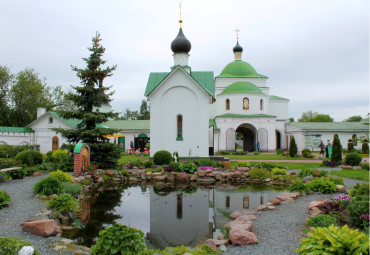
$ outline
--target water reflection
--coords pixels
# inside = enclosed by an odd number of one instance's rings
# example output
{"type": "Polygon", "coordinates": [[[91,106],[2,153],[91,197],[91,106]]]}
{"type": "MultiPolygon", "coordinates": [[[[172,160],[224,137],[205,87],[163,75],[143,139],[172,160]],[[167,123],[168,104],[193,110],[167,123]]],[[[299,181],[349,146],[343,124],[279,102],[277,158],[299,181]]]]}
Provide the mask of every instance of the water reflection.
{"type": "Polygon", "coordinates": [[[68,238],[75,239],[79,244],[91,246],[98,236],[99,231],[115,222],[142,230],[155,247],[162,248],[169,246],[187,245],[194,246],[198,241],[216,237],[221,234],[221,229],[228,221],[228,215],[236,210],[245,209],[253,209],[266,202],[282,190],[274,190],[269,186],[254,185],[238,186],[224,185],[208,189],[204,188],[184,187],[119,187],[111,188],[102,192],[88,200],[82,202],[83,208],[81,215],[82,228],[74,231],[64,231],[63,236],[68,238]]]}

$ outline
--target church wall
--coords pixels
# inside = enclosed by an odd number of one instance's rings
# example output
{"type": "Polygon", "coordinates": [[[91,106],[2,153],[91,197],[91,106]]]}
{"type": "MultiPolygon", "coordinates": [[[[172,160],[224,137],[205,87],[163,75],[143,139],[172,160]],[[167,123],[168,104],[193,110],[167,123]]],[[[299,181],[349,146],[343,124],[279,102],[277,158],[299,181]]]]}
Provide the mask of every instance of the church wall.
{"type": "Polygon", "coordinates": [[[276,120],[276,125],[275,129],[280,132],[280,136],[281,138],[280,143],[281,149],[286,149],[288,148],[287,143],[287,135],[285,131],[285,121],[280,120],[276,120]]]}
{"type": "Polygon", "coordinates": [[[259,87],[266,87],[267,78],[217,78],[215,79],[215,83],[216,91],[221,88],[221,92],[220,93],[228,86],[236,82],[249,82],[259,87]]]}
{"type": "Polygon", "coordinates": [[[185,73],[179,69],[169,77],[154,91],[150,97],[151,105],[151,117],[150,121],[151,131],[151,157],[157,150],[167,150],[171,152],[177,151],[180,156],[189,156],[190,151],[191,156],[208,157],[208,151],[209,139],[208,135],[209,105],[209,95],[185,73]],[[180,113],[183,117],[183,141],[176,141],[177,133],[177,117],[180,113]]]}
{"type": "Polygon", "coordinates": [[[275,100],[269,100],[269,105],[268,114],[275,116],[277,116],[277,119],[289,120],[289,101],[275,100]]]}
{"type": "Polygon", "coordinates": [[[0,146],[1,144],[14,145],[33,145],[33,140],[34,134],[32,133],[24,133],[4,132],[0,132],[0,146]]]}

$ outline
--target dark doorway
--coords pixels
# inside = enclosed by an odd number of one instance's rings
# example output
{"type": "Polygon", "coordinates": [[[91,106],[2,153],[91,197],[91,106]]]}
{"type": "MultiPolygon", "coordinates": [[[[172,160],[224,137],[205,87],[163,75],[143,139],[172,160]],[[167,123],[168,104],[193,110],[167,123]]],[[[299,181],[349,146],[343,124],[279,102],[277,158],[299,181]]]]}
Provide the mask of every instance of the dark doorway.
{"type": "Polygon", "coordinates": [[[276,149],[281,149],[281,133],[277,130],[275,130],[276,138],[276,149]]]}
{"type": "Polygon", "coordinates": [[[135,149],[136,150],[140,149],[140,152],[144,152],[145,145],[149,142],[150,142],[150,138],[148,137],[144,134],[140,134],[139,137],[135,137],[134,139],[134,143],[135,149]]]}
{"type": "Polygon", "coordinates": [[[245,151],[252,152],[256,150],[256,129],[253,125],[249,124],[242,124],[237,128],[236,132],[241,133],[243,137],[243,151],[245,151]]]}

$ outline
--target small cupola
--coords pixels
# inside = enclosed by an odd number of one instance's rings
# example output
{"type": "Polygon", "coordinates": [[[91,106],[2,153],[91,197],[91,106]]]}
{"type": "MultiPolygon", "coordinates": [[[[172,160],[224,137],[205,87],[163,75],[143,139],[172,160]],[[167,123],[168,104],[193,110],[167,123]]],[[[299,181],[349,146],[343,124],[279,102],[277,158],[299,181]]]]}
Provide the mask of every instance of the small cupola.
{"type": "Polygon", "coordinates": [[[240,30],[238,28],[235,30],[237,37],[237,42],[233,49],[234,55],[234,59],[237,60],[242,60],[242,55],[243,49],[239,44],[238,38],[240,30]]]}

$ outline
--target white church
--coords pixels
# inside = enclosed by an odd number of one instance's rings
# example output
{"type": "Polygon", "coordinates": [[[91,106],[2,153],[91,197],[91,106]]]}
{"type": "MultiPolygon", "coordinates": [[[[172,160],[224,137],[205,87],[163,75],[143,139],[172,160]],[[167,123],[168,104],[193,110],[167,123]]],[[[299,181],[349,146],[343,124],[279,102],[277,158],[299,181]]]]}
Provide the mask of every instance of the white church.
{"type": "MultiPolygon", "coordinates": [[[[278,149],[287,149],[292,135],[294,135],[299,151],[305,148],[317,150],[319,142],[333,139],[334,134],[338,134],[344,149],[348,140],[365,135],[369,130],[369,118],[359,122],[289,122],[289,99],[274,95],[270,95],[266,76],[260,74],[248,63],[242,59],[243,48],[239,44],[239,39],[233,49],[234,60],[225,66],[221,73],[215,77],[213,71],[195,71],[189,65],[189,53],[191,49],[191,44],[182,31],[182,20],[180,20],[180,29],[177,36],[171,43],[174,62],[169,72],[154,72],[150,73],[146,88],[145,95],[150,103],[150,120],[110,120],[101,126],[106,127],[121,129],[120,134],[114,134],[116,138],[111,138],[112,142],[123,143],[123,150],[128,150],[133,143],[136,150],[144,151],[145,143],[150,142],[150,156],[160,150],[167,150],[172,153],[177,151],[181,157],[207,157],[222,150],[233,151],[237,149],[250,152],[257,150],[258,143],[261,151],[274,151],[278,149]]],[[[25,127],[0,127],[0,144],[19,145],[25,144],[34,145],[39,145],[42,153],[59,148],[67,140],[56,133],[51,128],[74,128],[79,124],[79,120],[67,120],[62,118],[54,112],[47,112],[43,109],[38,109],[37,119],[25,127]]],[[[105,103],[100,110],[104,112],[111,110],[111,106],[105,103]]],[[[362,143],[356,142],[353,147],[360,150],[362,143]]]]}

